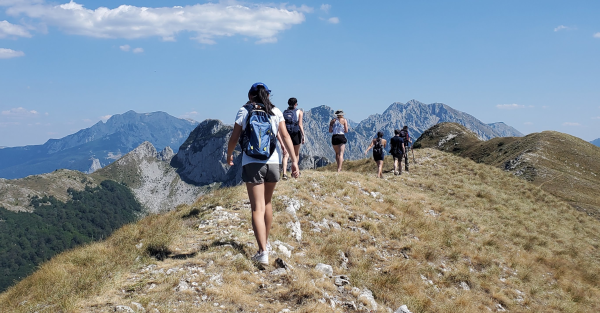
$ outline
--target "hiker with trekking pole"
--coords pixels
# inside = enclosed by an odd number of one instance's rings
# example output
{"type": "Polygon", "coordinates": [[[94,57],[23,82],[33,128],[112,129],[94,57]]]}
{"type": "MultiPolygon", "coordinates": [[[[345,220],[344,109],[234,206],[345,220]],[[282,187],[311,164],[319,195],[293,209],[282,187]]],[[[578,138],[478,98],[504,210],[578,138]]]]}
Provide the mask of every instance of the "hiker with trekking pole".
{"type": "MultiPolygon", "coordinates": [[[[400,132],[400,136],[403,139],[405,148],[404,158],[405,164],[405,171],[408,175],[409,171],[409,151],[412,150],[412,139],[408,130],[408,126],[405,125],[400,132]]],[[[414,150],[413,153],[413,161],[415,161],[414,156],[414,150]]]]}

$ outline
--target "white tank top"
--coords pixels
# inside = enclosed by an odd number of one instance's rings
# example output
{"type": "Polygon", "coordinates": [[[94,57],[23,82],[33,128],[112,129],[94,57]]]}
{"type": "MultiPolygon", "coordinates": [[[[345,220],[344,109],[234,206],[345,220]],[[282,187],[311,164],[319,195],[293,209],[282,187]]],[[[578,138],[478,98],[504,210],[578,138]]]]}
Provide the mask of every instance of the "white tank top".
{"type": "Polygon", "coordinates": [[[336,135],[342,135],[345,133],[344,130],[344,126],[340,123],[339,119],[336,119],[333,126],[333,134],[336,135]]]}

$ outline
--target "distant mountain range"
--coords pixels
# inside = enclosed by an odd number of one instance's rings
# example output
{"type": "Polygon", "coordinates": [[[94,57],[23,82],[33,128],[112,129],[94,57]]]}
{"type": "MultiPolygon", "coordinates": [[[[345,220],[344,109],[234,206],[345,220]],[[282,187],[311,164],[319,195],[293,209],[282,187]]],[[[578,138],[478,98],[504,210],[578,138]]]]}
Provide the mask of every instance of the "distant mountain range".
{"type": "MultiPolygon", "coordinates": [[[[344,155],[346,159],[359,159],[364,157],[364,151],[370,143],[371,139],[375,137],[378,131],[383,131],[385,140],[392,137],[395,129],[399,129],[407,125],[414,141],[426,130],[437,123],[446,122],[454,122],[464,126],[473,132],[482,140],[488,140],[495,137],[520,137],[524,135],[519,131],[501,122],[489,124],[485,124],[469,114],[456,110],[447,105],[441,103],[425,104],[416,100],[410,100],[405,104],[398,102],[392,104],[381,114],[372,115],[351,128],[346,135],[348,141],[344,155]]],[[[306,143],[302,148],[302,152],[312,156],[323,156],[331,160],[335,160],[335,155],[330,143],[331,136],[328,132],[328,123],[334,116],[334,111],[325,105],[308,110],[305,114],[304,121],[306,136],[306,143]]]]}
{"type": "Polygon", "coordinates": [[[0,177],[9,179],[20,178],[30,175],[52,172],[57,169],[70,169],[90,173],[113,162],[146,141],[150,142],[160,151],[169,145],[176,151],[199,122],[191,120],[176,118],[164,112],[142,113],[130,111],[123,114],[114,115],[105,122],[100,121],[91,127],[60,139],[51,139],[42,145],[33,145],[21,147],[13,147],[0,149],[0,177]]]}
{"type": "Polygon", "coordinates": [[[597,139],[596,139],[590,142],[591,143],[599,147],[600,147],[600,138],[599,138],[597,139]]]}

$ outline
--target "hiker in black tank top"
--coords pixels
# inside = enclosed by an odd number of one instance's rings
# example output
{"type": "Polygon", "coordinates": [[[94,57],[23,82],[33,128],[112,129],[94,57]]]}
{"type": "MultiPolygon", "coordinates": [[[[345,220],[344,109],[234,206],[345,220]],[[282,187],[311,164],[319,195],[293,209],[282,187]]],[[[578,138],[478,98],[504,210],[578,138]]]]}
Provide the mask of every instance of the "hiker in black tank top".
{"type": "Polygon", "coordinates": [[[383,137],[383,132],[379,131],[377,134],[377,138],[373,139],[371,143],[365,152],[365,156],[372,147],[373,149],[373,157],[378,167],[377,178],[383,178],[382,173],[383,164],[384,156],[384,149],[387,145],[387,141],[383,137]]]}
{"type": "MultiPolygon", "coordinates": [[[[298,102],[296,98],[290,98],[288,101],[288,109],[284,113],[284,118],[286,123],[286,127],[291,138],[294,148],[293,152],[298,160],[300,152],[301,144],[305,144],[303,122],[303,111],[300,109],[298,109],[298,102]]],[[[289,152],[283,154],[282,161],[283,171],[282,180],[288,180],[287,172],[289,152]]]]}

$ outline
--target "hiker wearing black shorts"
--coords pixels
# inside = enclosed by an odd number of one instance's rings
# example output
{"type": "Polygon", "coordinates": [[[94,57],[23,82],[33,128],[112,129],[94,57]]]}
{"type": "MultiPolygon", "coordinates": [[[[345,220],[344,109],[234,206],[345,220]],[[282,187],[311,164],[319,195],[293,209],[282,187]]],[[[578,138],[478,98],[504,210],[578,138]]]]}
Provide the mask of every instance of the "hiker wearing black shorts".
{"type": "Polygon", "coordinates": [[[373,139],[371,143],[367,149],[365,150],[365,156],[372,147],[373,149],[373,157],[378,167],[377,178],[383,178],[382,172],[384,156],[384,149],[387,145],[387,141],[383,137],[383,132],[379,131],[377,134],[377,138],[373,139]]]}
{"type": "Polygon", "coordinates": [[[390,153],[393,157],[394,165],[394,175],[402,175],[402,160],[406,152],[403,138],[401,136],[401,131],[397,129],[394,132],[395,136],[390,139],[390,153]]]}
{"type": "MultiPolygon", "coordinates": [[[[288,108],[283,113],[284,118],[287,130],[292,140],[294,148],[293,152],[296,156],[297,159],[299,159],[299,155],[301,146],[299,146],[305,142],[304,138],[303,119],[303,111],[297,108],[298,106],[298,102],[296,98],[290,98],[288,101],[288,108]]],[[[289,151],[285,153],[282,159],[283,171],[282,177],[284,181],[288,179],[287,173],[286,175],[287,170],[289,151]]]]}
{"type": "Polygon", "coordinates": [[[403,139],[405,147],[404,159],[405,163],[405,170],[408,174],[409,170],[409,152],[412,147],[412,140],[410,134],[408,130],[408,126],[403,126],[402,130],[400,131],[400,135],[403,139]]]}
{"type": "Polygon", "coordinates": [[[340,172],[342,169],[343,157],[345,148],[345,144],[348,142],[344,134],[348,132],[348,122],[344,117],[344,113],[342,110],[338,110],[334,113],[338,118],[334,118],[330,121],[329,128],[329,132],[333,134],[332,137],[332,145],[336,154],[337,172],[340,172]]]}
{"type": "MultiPolygon", "coordinates": [[[[276,136],[280,137],[286,150],[292,151],[293,143],[287,131],[282,112],[270,102],[270,91],[264,83],[255,83],[248,93],[249,102],[238,110],[232,134],[228,143],[227,159],[229,165],[233,166],[233,153],[241,136],[240,144],[242,148],[242,179],[245,183],[252,211],[252,226],[258,246],[258,252],[251,259],[262,264],[268,264],[268,256],[270,248],[268,238],[272,223],[272,197],[276,184],[279,180],[279,157],[276,147],[276,136]]],[[[292,177],[297,178],[299,173],[298,160],[295,155],[290,155],[292,162],[292,177]]]]}

